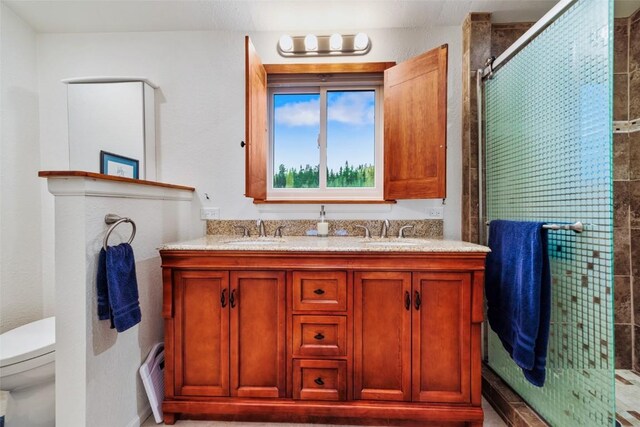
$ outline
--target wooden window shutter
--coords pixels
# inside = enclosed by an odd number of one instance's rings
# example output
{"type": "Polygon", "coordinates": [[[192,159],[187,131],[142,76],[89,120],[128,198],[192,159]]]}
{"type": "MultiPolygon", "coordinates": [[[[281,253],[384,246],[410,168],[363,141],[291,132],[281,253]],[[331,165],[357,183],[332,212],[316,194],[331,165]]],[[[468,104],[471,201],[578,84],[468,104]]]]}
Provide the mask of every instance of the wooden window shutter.
{"type": "Polygon", "coordinates": [[[448,46],[444,45],[386,70],[384,78],[384,199],[444,198],[446,194],[446,156],[447,68],[448,46]]]}
{"type": "Polygon", "coordinates": [[[245,121],[246,125],[245,168],[245,196],[254,198],[254,200],[265,200],[267,192],[267,153],[268,149],[267,124],[267,77],[265,69],[249,37],[245,36],[245,66],[246,114],[245,121]]]}

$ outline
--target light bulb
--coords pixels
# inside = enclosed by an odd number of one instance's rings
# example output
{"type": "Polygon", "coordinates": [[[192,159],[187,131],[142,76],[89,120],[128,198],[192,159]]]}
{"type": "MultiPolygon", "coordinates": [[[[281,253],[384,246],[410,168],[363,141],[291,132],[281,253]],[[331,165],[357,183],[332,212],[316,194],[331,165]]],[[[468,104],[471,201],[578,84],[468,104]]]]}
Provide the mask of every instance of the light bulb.
{"type": "Polygon", "coordinates": [[[279,40],[279,45],[280,49],[284,52],[291,52],[293,49],[293,40],[291,36],[289,35],[282,35],[279,40]]]}
{"type": "Polygon", "coordinates": [[[335,33],[330,36],[329,45],[330,43],[330,49],[336,51],[338,51],[342,49],[343,41],[342,37],[339,33],[335,33]]]}
{"type": "Polygon", "coordinates": [[[354,48],[357,50],[362,50],[366,49],[369,43],[369,39],[367,35],[364,33],[357,33],[354,39],[354,48]]]}
{"type": "Polygon", "coordinates": [[[305,47],[307,51],[316,51],[318,48],[318,41],[316,36],[312,34],[308,34],[307,36],[306,34],[304,41],[305,47]]]}

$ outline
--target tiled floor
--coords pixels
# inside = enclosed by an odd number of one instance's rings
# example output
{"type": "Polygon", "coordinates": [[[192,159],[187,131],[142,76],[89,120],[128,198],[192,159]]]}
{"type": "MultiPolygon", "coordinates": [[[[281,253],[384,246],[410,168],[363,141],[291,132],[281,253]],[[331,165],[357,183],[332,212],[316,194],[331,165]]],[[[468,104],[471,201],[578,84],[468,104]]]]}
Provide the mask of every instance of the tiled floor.
{"type": "Polygon", "coordinates": [[[640,426],[640,375],[630,370],[616,370],[615,393],[616,391],[616,418],[622,427],[635,426],[640,426]]]}
{"type": "MultiPolygon", "coordinates": [[[[192,421],[184,420],[182,421],[177,421],[175,425],[179,427],[339,427],[337,426],[330,426],[315,424],[297,424],[275,423],[222,422],[210,421],[192,421]]],[[[485,414],[485,420],[483,425],[487,427],[506,427],[506,425],[499,416],[487,402],[483,399],[482,403],[485,414]]],[[[149,427],[156,426],[156,425],[152,415],[143,423],[142,427],[149,427]]]]}

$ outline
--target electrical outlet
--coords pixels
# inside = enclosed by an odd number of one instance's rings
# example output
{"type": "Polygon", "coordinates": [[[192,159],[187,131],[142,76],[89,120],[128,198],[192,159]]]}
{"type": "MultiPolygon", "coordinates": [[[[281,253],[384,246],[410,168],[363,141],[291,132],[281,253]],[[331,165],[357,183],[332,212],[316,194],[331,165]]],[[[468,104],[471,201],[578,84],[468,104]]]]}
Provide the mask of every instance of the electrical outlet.
{"type": "Polygon", "coordinates": [[[444,208],[442,207],[428,207],[427,209],[427,213],[426,218],[429,219],[443,219],[444,217],[444,208]]]}
{"type": "Polygon", "coordinates": [[[201,208],[201,220],[211,220],[220,219],[220,208],[213,207],[209,207],[207,208],[201,208]]]}

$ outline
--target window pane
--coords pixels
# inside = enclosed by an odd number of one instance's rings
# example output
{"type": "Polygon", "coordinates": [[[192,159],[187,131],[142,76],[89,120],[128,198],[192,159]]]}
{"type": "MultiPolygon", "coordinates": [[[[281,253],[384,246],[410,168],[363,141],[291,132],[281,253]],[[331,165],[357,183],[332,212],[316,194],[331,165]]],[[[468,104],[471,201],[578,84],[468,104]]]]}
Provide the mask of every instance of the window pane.
{"type": "Polygon", "coordinates": [[[274,154],[273,159],[273,188],[319,188],[319,155],[318,140],[320,121],[320,94],[315,94],[274,94],[273,104],[274,108],[273,145],[274,154]]]}
{"type": "Polygon", "coordinates": [[[370,89],[365,91],[327,91],[327,187],[375,187],[375,91],[370,89]]]}

